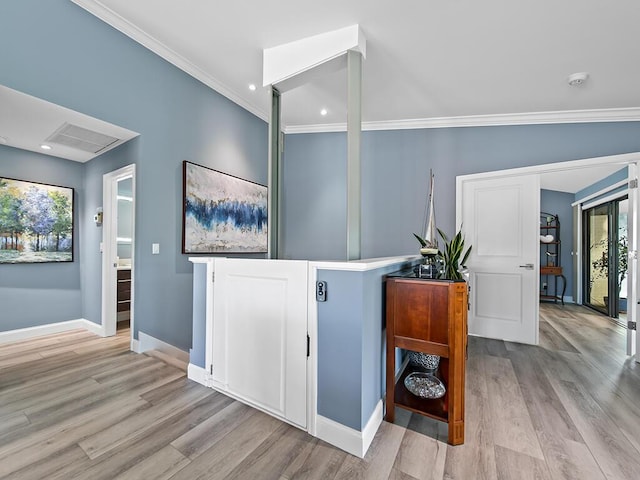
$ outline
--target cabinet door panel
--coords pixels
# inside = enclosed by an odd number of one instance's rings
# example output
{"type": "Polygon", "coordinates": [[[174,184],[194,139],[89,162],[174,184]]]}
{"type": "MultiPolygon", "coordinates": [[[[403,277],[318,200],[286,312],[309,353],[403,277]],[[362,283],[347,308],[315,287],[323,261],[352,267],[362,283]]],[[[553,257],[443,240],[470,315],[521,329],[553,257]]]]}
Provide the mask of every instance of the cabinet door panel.
{"type": "Polygon", "coordinates": [[[259,407],[302,427],[306,427],[307,315],[307,277],[308,265],[306,261],[228,259],[216,260],[216,272],[214,288],[213,355],[213,378],[215,387],[234,395],[252,405],[259,407]]]}
{"type": "Polygon", "coordinates": [[[396,318],[401,318],[402,322],[397,322],[395,326],[395,335],[444,344],[448,344],[448,331],[447,322],[441,320],[448,318],[448,311],[447,292],[448,284],[437,285],[427,291],[418,283],[405,283],[402,288],[397,291],[395,303],[396,318]]]}

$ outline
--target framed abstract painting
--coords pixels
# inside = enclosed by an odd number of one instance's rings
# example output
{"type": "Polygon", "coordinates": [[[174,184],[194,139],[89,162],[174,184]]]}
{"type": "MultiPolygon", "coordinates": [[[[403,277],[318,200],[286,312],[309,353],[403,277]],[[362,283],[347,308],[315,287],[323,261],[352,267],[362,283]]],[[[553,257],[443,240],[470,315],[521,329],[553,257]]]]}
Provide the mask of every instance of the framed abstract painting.
{"type": "Polygon", "coordinates": [[[182,252],[186,254],[242,253],[263,253],[267,251],[267,188],[268,187],[184,160],[183,165],[183,233],[182,252]]]}
{"type": "Polygon", "coordinates": [[[74,200],[74,190],[70,188],[8,178],[0,177],[0,263],[28,263],[73,262],[74,200]]]}

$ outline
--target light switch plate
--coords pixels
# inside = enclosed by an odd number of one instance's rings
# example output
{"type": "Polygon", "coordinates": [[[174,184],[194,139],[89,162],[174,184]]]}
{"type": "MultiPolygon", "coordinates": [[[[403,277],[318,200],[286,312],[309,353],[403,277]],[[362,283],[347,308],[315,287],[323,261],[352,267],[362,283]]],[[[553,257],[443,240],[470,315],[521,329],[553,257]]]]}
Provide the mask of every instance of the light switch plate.
{"type": "Polygon", "coordinates": [[[160,247],[159,243],[153,243],[152,246],[152,254],[159,254],[160,252],[160,247]]]}

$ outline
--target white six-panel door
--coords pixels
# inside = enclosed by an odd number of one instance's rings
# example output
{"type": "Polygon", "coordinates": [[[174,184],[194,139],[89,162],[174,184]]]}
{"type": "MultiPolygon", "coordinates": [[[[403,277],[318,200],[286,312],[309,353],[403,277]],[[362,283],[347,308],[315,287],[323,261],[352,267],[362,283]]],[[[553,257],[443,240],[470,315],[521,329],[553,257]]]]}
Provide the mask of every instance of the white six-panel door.
{"type": "Polygon", "coordinates": [[[524,343],[537,344],[538,340],[539,226],[539,187],[537,174],[487,179],[461,179],[457,191],[461,221],[467,244],[472,244],[472,253],[467,264],[470,271],[470,309],[468,321],[470,334],[490,338],[502,339],[524,343]]]}
{"type": "Polygon", "coordinates": [[[235,259],[221,259],[215,261],[212,375],[214,388],[221,390],[303,428],[306,428],[307,372],[307,292],[308,261],[235,259]]]}

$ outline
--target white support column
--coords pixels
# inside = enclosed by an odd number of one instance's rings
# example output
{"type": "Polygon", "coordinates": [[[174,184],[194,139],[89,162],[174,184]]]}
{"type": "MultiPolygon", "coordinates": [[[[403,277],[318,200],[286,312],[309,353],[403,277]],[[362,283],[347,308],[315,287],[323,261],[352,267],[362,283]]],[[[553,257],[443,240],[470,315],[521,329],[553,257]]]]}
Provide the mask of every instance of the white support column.
{"type": "Polygon", "coordinates": [[[356,51],[348,50],[347,57],[348,92],[347,129],[347,146],[348,150],[347,159],[347,260],[356,260],[361,259],[361,132],[362,53],[356,51]]]}
{"type": "Polygon", "coordinates": [[[361,259],[361,174],[360,169],[362,60],[366,55],[366,40],[359,26],[354,25],[317,35],[263,50],[263,86],[272,85],[272,98],[269,140],[269,235],[268,258],[279,258],[283,246],[279,244],[282,237],[281,199],[282,173],[282,146],[283,140],[280,134],[280,94],[306,83],[316,76],[347,67],[348,77],[348,107],[347,204],[347,225],[346,252],[347,261],[361,259]]]}

